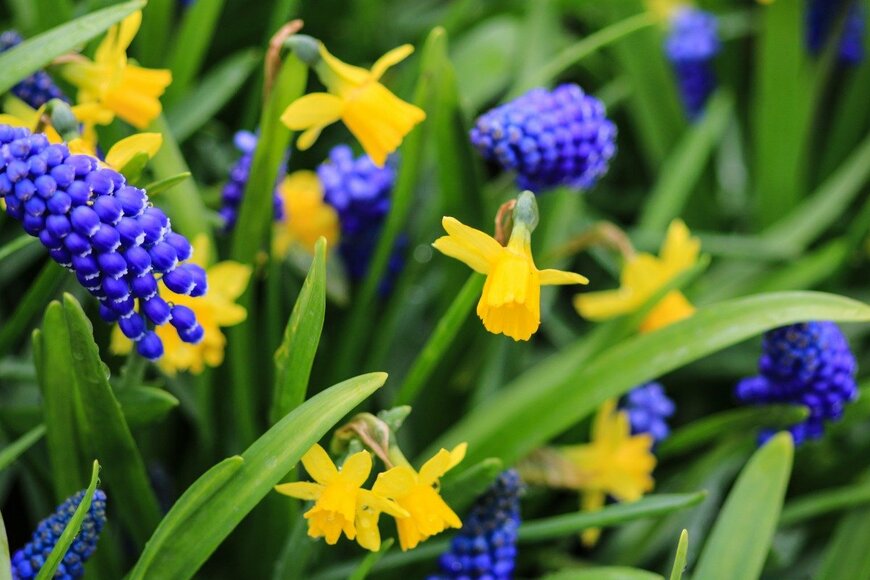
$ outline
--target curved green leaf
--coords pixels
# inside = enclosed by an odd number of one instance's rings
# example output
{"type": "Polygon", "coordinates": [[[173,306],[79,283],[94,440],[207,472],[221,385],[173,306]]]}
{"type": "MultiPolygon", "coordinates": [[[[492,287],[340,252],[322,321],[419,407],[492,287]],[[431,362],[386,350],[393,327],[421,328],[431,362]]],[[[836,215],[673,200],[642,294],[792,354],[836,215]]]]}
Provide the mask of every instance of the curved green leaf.
{"type": "Polygon", "coordinates": [[[664,580],[661,575],[651,572],[635,568],[616,566],[603,566],[601,567],[594,567],[562,570],[558,572],[544,576],[544,580],[664,580]]]}
{"type": "Polygon", "coordinates": [[[12,580],[11,573],[11,565],[10,554],[5,526],[2,516],[0,513],[0,580],[12,580]]]}
{"type": "Polygon", "coordinates": [[[681,533],[672,569],[670,576],[670,580],[681,580],[687,566],[688,544],[688,532],[685,528],[681,533]]]}
{"type": "Polygon", "coordinates": [[[31,447],[45,435],[46,429],[44,425],[40,425],[27,432],[18,439],[0,450],[0,472],[14,462],[17,458],[31,447]]]}
{"type": "Polygon", "coordinates": [[[815,576],[813,580],[838,580],[864,578],[870,577],[870,552],[867,548],[867,539],[870,535],[870,508],[863,508],[850,513],[843,518],[837,526],[825,553],[821,567],[815,576]]]}

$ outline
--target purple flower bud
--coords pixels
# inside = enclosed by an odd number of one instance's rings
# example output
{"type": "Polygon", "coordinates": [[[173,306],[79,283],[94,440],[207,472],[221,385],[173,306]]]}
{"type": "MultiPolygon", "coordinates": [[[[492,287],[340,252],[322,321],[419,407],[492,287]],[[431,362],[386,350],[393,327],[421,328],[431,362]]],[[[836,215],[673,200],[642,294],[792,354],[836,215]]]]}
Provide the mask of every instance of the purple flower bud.
{"type": "Polygon", "coordinates": [[[145,274],[147,275],[138,276],[132,279],[131,286],[133,293],[139,299],[147,300],[155,296],[158,291],[158,286],[154,276],[145,274]]]}
{"type": "Polygon", "coordinates": [[[173,269],[178,263],[177,255],[173,247],[167,243],[162,242],[153,246],[149,251],[154,269],[160,272],[167,272],[173,269]]]}
{"type": "Polygon", "coordinates": [[[126,261],[130,270],[134,275],[139,276],[151,272],[152,268],[150,253],[140,246],[130,246],[124,253],[126,261]]]}
{"type": "Polygon", "coordinates": [[[145,209],[147,204],[145,196],[143,191],[131,186],[121,187],[115,194],[115,198],[120,202],[124,215],[131,217],[138,217],[145,209]]]}
{"type": "Polygon", "coordinates": [[[104,275],[114,278],[120,278],[126,275],[128,271],[127,264],[123,256],[116,252],[101,253],[97,259],[100,269],[104,275]]]}
{"type": "Polygon", "coordinates": [[[179,330],[178,333],[182,341],[191,344],[196,344],[200,342],[204,336],[204,330],[201,325],[197,324],[195,326],[183,331],[179,330]]]}
{"type": "Polygon", "coordinates": [[[102,279],[102,288],[108,298],[113,301],[119,301],[127,299],[130,295],[130,287],[126,280],[103,276],[102,279]]]}
{"type": "Polygon", "coordinates": [[[195,288],[193,277],[184,264],[165,274],[162,279],[165,285],[172,291],[178,294],[187,295],[195,288]]]}
{"type": "Polygon", "coordinates": [[[74,256],[85,256],[90,254],[92,250],[89,239],[75,232],[71,232],[66,237],[64,241],[67,248],[74,256]]]}
{"type": "Polygon", "coordinates": [[[134,341],[138,341],[143,338],[147,330],[146,324],[144,318],[139,314],[134,312],[128,316],[119,319],[119,326],[125,336],[134,341]]]}
{"type": "Polygon", "coordinates": [[[152,331],[148,331],[136,345],[137,352],[146,359],[153,360],[159,359],[163,354],[163,345],[161,339],[152,331]]]}
{"type": "Polygon", "coordinates": [[[120,204],[115,198],[105,195],[95,199],[92,207],[99,216],[101,221],[107,224],[116,225],[123,216],[123,211],[120,204]]]}
{"type": "Polygon", "coordinates": [[[152,298],[141,301],[142,306],[142,310],[151,322],[158,326],[168,323],[171,317],[170,306],[159,296],[153,296],[152,298]]]}
{"type": "Polygon", "coordinates": [[[193,248],[189,241],[183,236],[174,232],[170,232],[165,237],[164,241],[172,246],[175,250],[179,261],[184,261],[190,259],[193,253],[193,248]]]}
{"type": "Polygon", "coordinates": [[[72,200],[70,196],[63,192],[58,192],[48,198],[46,204],[51,214],[64,215],[70,211],[72,207],[72,200]]]}
{"type": "Polygon", "coordinates": [[[179,331],[188,331],[194,328],[194,326],[198,325],[194,311],[183,305],[176,305],[171,308],[171,324],[179,331]]]}
{"type": "Polygon", "coordinates": [[[91,197],[91,190],[83,181],[74,181],[66,188],[66,192],[70,197],[74,206],[84,205],[87,204],[91,197]]]}
{"type": "Polygon", "coordinates": [[[121,244],[120,236],[115,228],[102,222],[91,238],[92,243],[94,248],[101,252],[114,252],[121,244]]]}
{"type": "Polygon", "coordinates": [[[78,206],[71,211],[71,223],[74,230],[84,236],[89,237],[93,236],[98,231],[100,224],[101,226],[99,217],[94,210],[86,206],[78,206]]]}

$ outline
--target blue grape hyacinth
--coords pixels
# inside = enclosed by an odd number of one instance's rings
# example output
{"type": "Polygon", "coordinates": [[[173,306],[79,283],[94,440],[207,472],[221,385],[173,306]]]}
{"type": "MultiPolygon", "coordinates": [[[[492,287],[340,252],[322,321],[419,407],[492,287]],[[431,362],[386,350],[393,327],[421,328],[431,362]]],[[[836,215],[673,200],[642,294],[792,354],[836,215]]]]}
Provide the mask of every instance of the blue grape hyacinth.
{"type": "MultiPolygon", "coordinates": [[[[85,495],[86,491],[82,490],[64,501],[52,515],[40,522],[33,534],[30,542],[13,554],[11,562],[13,580],[30,580],[35,579],[85,495]]],[[[91,504],[82,522],[80,530],[56,571],[54,578],[69,580],[82,577],[84,573],[84,564],[94,552],[102,530],[106,522],[106,494],[97,488],[94,493],[91,504]]]]}
{"type": "Polygon", "coordinates": [[[677,10],[672,17],[669,31],[665,44],[665,53],[671,63],[677,78],[681,98],[687,114],[692,119],[697,118],[702,112],[709,97],[717,85],[713,63],[714,57],[719,53],[721,46],[718,35],[718,26],[716,16],[700,9],[684,7],[677,10]]]}
{"type": "Polygon", "coordinates": [[[503,169],[516,171],[517,186],[538,193],[562,185],[587,190],[593,187],[608,170],[610,161],[616,151],[616,126],[607,118],[605,108],[601,101],[587,94],[576,84],[564,84],[551,91],[541,88],[533,89],[516,99],[489,111],[479,117],[470,133],[471,142],[485,159],[497,162],[503,169]]]}
{"type": "Polygon", "coordinates": [[[632,434],[649,433],[656,444],[660,443],[668,437],[670,429],[666,420],[675,413],[675,404],[665,393],[663,386],[657,382],[650,382],[633,389],[626,396],[621,405],[628,415],[632,434]]]}
{"type": "MultiPolygon", "coordinates": [[[[854,400],[858,392],[855,378],[857,367],[855,358],[844,335],[834,322],[807,322],[779,328],[766,333],[764,337],[758,375],[740,380],[734,392],[739,401],[750,404],[786,403],[806,406],[811,414],[805,421],[790,428],[796,444],[821,437],[826,422],[841,419],[846,404],[854,400]]],[[[762,442],[772,435],[773,431],[766,430],[761,435],[762,442]]]]}
{"type": "MultiPolygon", "coordinates": [[[[317,167],[317,174],[324,191],[324,201],[333,207],[339,215],[341,235],[339,251],[351,278],[357,280],[365,277],[377,245],[384,222],[390,209],[392,192],[396,177],[396,172],[392,158],[380,169],[366,154],[356,158],[348,145],[338,145],[331,150],[327,160],[317,167]]],[[[403,265],[402,254],[407,243],[401,236],[395,246],[381,290],[386,292],[403,265]]]]}
{"type": "Polygon", "coordinates": [[[71,155],[65,144],[50,144],[44,134],[34,134],[26,129],[0,125],[0,198],[5,199],[7,214],[20,222],[27,233],[39,239],[52,259],[75,274],[80,284],[100,302],[100,316],[108,322],[117,322],[124,335],[133,341],[142,356],[155,361],[163,352],[162,340],[147,325],[172,324],[183,341],[196,344],[203,338],[203,330],[191,309],[181,305],[170,305],[158,293],[158,280],[176,294],[203,296],[207,289],[206,273],[199,265],[184,262],[192,256],[192,246],[184,236],[174,232],[165,213],[151,204],[145,191],[127,184],[124,176],[115,170],[101,166],[97,159],[88,155],[71,155]]]}
{"type": "MultiPolygon", "coordinates": [[[[242,154],[230,170],[227,182],[222,191],[222,206],[219,213],[224,223],[224,231],[229,233],[233,229],[238,216],[238,212],[250,174],[254,153],[259,139],[253,132],[241,130],[234,135],[234,143],[237,149],[242,154]]],[[[276,184],[273,196],[273,205],[274,219],[278,221],[283,219],[284,215],[283,201],[279,190],[276,184]]],[[[280,184],[284,177],[286,161],[281,167],[276,183],[280,184]]]]}
{"type": "MultiPolygon", "coordinates": [[[[26,103],[34,109],[38,109],[52,99],[56,98],[68,102],[67,98],[45,71],[39,70],[22,80],[11,89],[12,94],[26,103]]],[[[19,44],[24,40],[14,29],[0,33],[0,54],[19,44]]]]}
{"type": "Polygon", "coordinates": [[[816,55],[821,53],[830,39],[836,28],[841,15],[846,16],[839,42],[838,53],[840,61],[849,64],[859,64],[864,58],[864,39],[866,31],[866,17],[865,8],[860,0],[807,0],[806,14],[806,43],[811,54],[816,55]]]}
{"type": "Polygon", "coordinates": [[[512,578],[516,563],[517,550],[516,545],[518,530],[521,520],[519,499],[524,487],[516,470],[507,470],[501,474],[488,490],[477,500],[464,520],[462,528],[451,541],[449,550],[439,558],[440,574],[430,576],[430,580],[475,579],[506,580],[512,578]]]}

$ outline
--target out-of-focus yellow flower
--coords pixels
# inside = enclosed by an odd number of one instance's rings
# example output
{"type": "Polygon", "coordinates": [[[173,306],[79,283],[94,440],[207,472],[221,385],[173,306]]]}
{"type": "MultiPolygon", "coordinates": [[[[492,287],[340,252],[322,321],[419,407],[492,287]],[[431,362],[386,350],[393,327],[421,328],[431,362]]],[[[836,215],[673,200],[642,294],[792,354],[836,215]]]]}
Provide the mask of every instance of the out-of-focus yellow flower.
{"type": "MultiPolygon", "coordinates": [[[[670,225],[658,258],[648,253],[640,253],[625,262],[622,269],[620,289],[582,294],[575,296],[575,307],[582,316],[591,320],[600,321],[635,312],[672,280],[695,265],[699,259],[700,241],[692,237],[686,225],[680,220],[674,220],[670,225]]],[[[679,290],[673,290],[654,306],[640,326],[642,332],[652,331],[691,316],[695,309],[679,290]]]]}
{"type": "Polygon", "coordinates": [[[292,130],[304,130],[296,142],[300,150],[308,149],[326,126],[341,120],[358,140],[366,152],[377,166],[383,167],[389,154],[397,149],[406,135],[427,116],[420,108],[400,100],[378,81],[387,70],[408,57],[413,51],[412,45],[404,45],[392,50],[376,61],[371,70],[349,65],[332,56],[321,42],[319,49],[321,59],[315,68],[328,93],[313,93],[302,97],[290,104],[281,117],[284,124],[292,130]]]}
{"type": "Polygon", "coordinates": [[[391,501],[373,492],[361,488],[369,476],[372,466],[371,455],[366,450],[350,455],[339,471],[322,447],[315,445],[301,458],[305,469],[316,482],[296,482],[277,485],[274,489],[282,494],[301,499],[315,501],[314,506],[303,515],[308,521],[308,535],[315,538],[324,537],[328,544],[335,545],[343,532],[351,540],[356,539],[361,546],[372,551],[379,551],[381,542],[377,521],[381,511],[399,518],[407,517],[407,512],[391,501]]]}
{"type": "MultiPolygon", "coordinates": [[[[195,374],[201,373],[206,366],[217,367],[223,362],[226,339],[220,328],[236,325],[244,321],[247,315],[246,309],[235,302],[247,287],[251,274],[251,267],[232,261],[224,261],[209,267],[207,271],[209,287],[206,296],[194,297],[173,293],[161,283],[159,287],[160,296],[169,303],[186,306],[194,311],[197,320],[204,330],[203,340],[196,344],[183,342],[172,325],[166,324],[156,327],[155,332],[164,344],[165,353],[158,363],[161,369],[171,376],[180,371],[188,371],[195,374]]],[[[113,330],[110,349],[117,354],[125,354],[131,351],[132,342],[126,338],[117,325],[113,330]]],[[[205,268],[201,260],[210,254],[206,235],[199,235],[194,242],[193,262],[205,268]]]]}
{"type": "MultiPolygon", "coordinates": [[[[593,422],[591,442],[587,444],[562,447],[560,451],[581,476],[581,506],[583,510],[591,511],[599,509],[604,505],[605,498],[608,494],[620,502],[632,502],[641,498],[643,494],[652,490],[654,482],[651,474],[656,464],[656,459],[652,452],[653,438],[647,433],[631,436],[628,415],[623,411],[616,411],[616,400],[609,400],[601,406],[593,422]]],[[[582,539],[586,545],[594,545],[600,532],[597,528],[583,532],[582,539]]]]}
{"type": "Polygon", "coordinates": [[[149,69],[128,63],[126,51],[139,29],[142,18],[141,12],[137,11],[110,29],[96,51],[93,61],[85,59],[74,61],[64,65],[60,72],[64,78],[79,89],[78,104],[91,104],[97,106],[87,119],[79,118],[86,126],[92,128],[101,114],[105,118],[106,110],[139,129],[145,129],[161,112],[162,108],[159,99],[171,81],[171,71],[163,69],[149,69]]]}
{"type": "Polygon", "coordinates": [[[681,7],[692,4],[686,0],[646,0],[645,3],[648,11],[655,15],[657,19],[663,22],[668,21],[674,12],[681,7]]]}
{"type": "MultiPolygon", "coordinates": [[[[515,219],[510,239],[506,247],[487,234],[463,224],[451,217],[443,217],[442,224],[448,235],[440,238],[433,243],[434,247],[441,252],[465,263],[474,270],[487,276],[481,297],[477,307],[477,313],[488,331],[497,334],[505,334],[516,341],[529,339],[537,330],[540,324],[540,289],[542,285],[587,284],[588,280],[583,275],[551,269],[537,270],[531,251],[531,230],[523,221],[515,219]]],[[[535,203],[533,194],[526,192],[520,196],[518,204],[535,203]]]]}
{"type": "Polygon", "coordinates": [[[313,255],[316,242],[322,236],[326,238],[328,248],[337,246],[340,232],[338,214],[332,206],[324,202],[324,192],[316,173],[304,170],[295,172],[285,178],[279,188],[285,212],[285,219],[275,225],[273,240],[273,254],[280,256],[286,254],[291,245],[297,244],[313,255]]]}
{"type": "Polygon", "coordinates": [[[462,524],[459,518],[441,497],[438,491],[439,480],[448,471],[461,462],[465,455],[467,444],[462,443],[450,451],[442,449],[422,466],[419,472],[406,465],[397,466],[379,475],[372,489],[374,493],[393,500],[408,513],[408,517],[396,519],[400,545],[403,551],[412,549],[430,537],[443,531],[449,527],[460,528],[462,524]]]}

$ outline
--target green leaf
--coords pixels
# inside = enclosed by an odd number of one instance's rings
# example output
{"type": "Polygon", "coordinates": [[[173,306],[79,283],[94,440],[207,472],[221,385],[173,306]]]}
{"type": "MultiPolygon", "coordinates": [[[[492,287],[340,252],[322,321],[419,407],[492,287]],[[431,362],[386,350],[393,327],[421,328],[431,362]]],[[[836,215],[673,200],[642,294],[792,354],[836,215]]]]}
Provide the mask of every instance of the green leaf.
{"type": "Polygon", "coordinates": [[[5,525],[2,515],[0,513],[0,580],[12,580],[11,573],[11,564],[10,553],[5,525]]]}
{"type": "Polygon", "coordinates": [[[475,111],[494,98],[507,87],[515,71],[516,52],[519,46],[520,25],[517,18],[506,15],[500,15],[485,20],[475,27],[463,34],[453,45],[451,60],[455,68],[456,79],[463,102],[468,102],[470,111],[475,111]],[[487,74],[480,74],[485,70],[487,74]]]}
{"type": "Polygon", "coordinates": [[[839,488],[823,490],[802,496],[789,501],[784,507],[779,522],[781,527],[795,525],[820,516],[829,514],[836,511],[862,506],[870,502],[870,483],[862,481],[862,483],[839,488]]]}
{"type": "Polygon", "coordinates": [[[46,433],[46,429],[44,425],[39,425],[26,433],[12,443],[0,450],[0,471],[12,464],[19,456],[25,452],[43,437],[46,433]]]}
{"type": "Polygon", "coordinates": [[[507,98],[513,98],[523,93],[528,86],[533,86],[534,78],[541,67],[551,59],[553,54],[560,48],[564,41],[562,29],[560,25],[558,10],[555,0],[541,0],[534,2],[524,3],[525,17],[519,32],[523,48],[517,52],[513,65],[516,72],[516,78],[507,98]]]}
{"type": "Polygon", "coordinates": [[[179,400],[163,389],[145,386],[137,386],[117,390],[117,398],[128,424],[131,428],[147,425],[159,421],[179,405],[179,400]]]}
{"type": "Polygon", "coordinates": [[[174,103],[180,96],[185,94],[199,71],[205,58],[209,45],[214,37],[219,17],[224,5],[224,0],[198,0],[185,9],[179,30],[170,46],[167,61],[168,68],[172,71],[172,83],[167,89],[164,99],[166,103],[174,103]]]}
{"type": "Polygon", "coordinates": [[[485,277],[474,272],[457,294],[447,311],[440,319],[426,344],[417,356],[396,396],[393,406],[412,404],[453,342],[479,298],[485,277]]]}
{"type": "Polygon", "coordinates": [[[82,440],[107,467],[104,476],[107,484],[115,500],[119,514],[136,542],[143,545],[161,519],[159,506],[155,495],[150,485],[143,461],[107,377],[105,368],[99,356],[99,351],[92,334],[92,327],[80,305],[70,294],[64,294],[64,312],[69,331],[69,342],[66,348],[71,352],[72,366],[65,371],[73,376],[77,395],[77,404],[82,440]]]}
{"type": "Polygon", "coordinates": [[[779,429],[794,425],[806,419],[810,412],[805,406],[789,405],[764,405],[766,406],[731,409],[703,417],[673,432],[656,450],[656,455],[662,459],[686,453],[706,444],[718,441],[727,434],[745,434],[749,436],[756,436],[761,428],[779,429]]]}
{"type": "Polygon", "coordinates": [[[232,55],[210,69],[199,84],[180,98],[167,112],[167,121],[177,141],[182,143],[208,122],[241,90],[261,59],[261,51],[254,49],[246,49],[232,55]]]}
{"type": "Polygon", "coordinates": [[[349,576],[349,580],[363,580],[366,578],[373,567],[390,549],[394,543],[394,538],[390,538],[383,542],[379,551],[377,552],[369,552],[353,573],[349,576]]]}
{"type": "Polygon", "coordinates": [[[65,23],[72,19],[74,6],[73,0],[42,0],[34,3],[37,9],[38,21],[40,30],[46,30],[65,23]]]}
{"type": "Polygon", "coordinates": [[[324,322],[326,303],[326,239],[321,237],[316,243],[314,259],[286,326],[282,343],[274,355],[276,370],[273,402],[270,416],[273,424],[277,422],[304,401],[324,322]]]}
{"type": "Polygon", "coordinates": [[[729,93],[720,91],[710,99],[701,120],[690,128],[681,138],[662,166],[654,188],[645,202],[640,220],[640,229],[655,231],[663,231],[673,219],[681,215],[692,193],[696,189],[713,152],[723,135],[733,112],[733,99],[729,93]]]}
{"type": "Polygon", "coordinates": [[[5,259],[16,252],[30,245],[33,245],[39,242],[39,238],[28,235],[22,235],[0,247],[0,264],[5,259]]]}
{"type": "Polygon", "coordinates": [[[788,433],[779,433],[754,454],[738,477],[715,523],[697,563],[693,576],[707,580],[730,579],[739,578],[749,580],[759,578],[771,545],[791,472],[794,447],[791,437],[788,433]],[[751,533],[748,533],[747,525],[751,525],[751,533]]]}
{"type": "Polygon", "coordinates": [[[210,478],[210,471],[192,485],[198,492],[185,495],[176,503],[158,527],[129,576],[130,580],[149,578],[173,578],[181,580],[192,577],[213,552],[239,523],[282,479],[309,448],[350,411],[383,385],[387,377],[385,373],[373,373],[349,379],[324,391],[297,407],[251,445],[241,456],[243,463],[220,485],[208,485],[205,493],[201,492],[203,478],[210,478]]]}
{"type": "Polygon", "coordinates": [[[119,170],[127,179],[128,183],[136,183],[151,159],[148,154],[144,152],[138,152],[119,170]]]}
{"type": "Polygon", "coordinates": [[[681,580],[687,566],[688,544],[688,531],[684,529],[681,533],[675,556],[674,562],[670,576],[670,580],[681,580]]]}
{"type": "Polygon", "coordinates": [[[157,68],[163,65],[170,34],[174,25],[175,12],[177,8],[177,0],[150,0],[143,10],[143,14],[141,27],[134,42],[134,46],[138,60],[142,66],[157,68]]]}
{"type": "Polygon", "coordinates": [[[421,457],[430,457],[441,447],[450,448],[464,441],[469,443],[467,462],[474,463],[486,457],[499,457],[508,465],[584,418],[609,398],[617,397],[631,388],[772,328],[804,320],[870,321],[870,307],[850,299],[822,293],[806,292],[782,292],[748,297],[701,308],[692,317],[653,332],[633,337],[605,351],[590,361],[576,356],[586,348],[582,338],[521,375],[492,398],[486,406],[474,409],[423,453],[421,457]]]}
{"type": "Polygon", "coordinates": [[[840,520],[834,531],[833,536],[825,551],[821,567],[814,576],[814,580],[838,580],[864,578],[870,577],[870,552],[867,548],[867,539],[870,535],[870,508],[865,507],[850,513],[840,520]]]}
{"type": "Polygon", "coordinates": [[[158,194],[162,193],[187,180],[191,177],[191,173],[188,170],[175,175],[167,177],[151,183],[146,186],[145,189],[151,198],[158,194]]]}
{"type": "Polygon", "coordinates": [[[43,310],[60,287],[66,276],[65,269],[50,261],[44,265],[42,269],[16,306],[12,316],[0,326],[0,355],[7,353],[12,348],[21,344],[24,334],[34,317],[43,310]]]}
{"type": "Polygon", "coordinates": [[[484,493],[496,478],[505,468],[499,459],[489,458],[463,470],[456,476],[452,470],[441,480],[441,494],[447,504],[455,511],[460,513],[472,503],[477,498],[484,493]]]}
{"type": "Polygon", "coordinates": [[[568,569],[544,576],[544,580],[663,580],[662,576],[658,574],[635,568],[615,566],[603,566],[601,567],[593,567],[578,569],[568,569]]]}
{"type": "Polygon", "coordinates": [[[90,508],[97,484],[100,467],[99,461],[94,460],[93,465],[91,479],[85,494],[48,557],[36,576],[36,580],[49,580],[55,576],[55,572],[73,543],[90,508]]]}
{"type": "Polygon", "coordinates": [[[132,1],[109,7],[81,17],[24,41],[19,45],[0,54],[0,93],[5,93],[22,79],[45,67],[57,57],[71,51],[79,46],[94,38],[122,19],[145,6],[145,0],[132,0],[132,1]]]}

